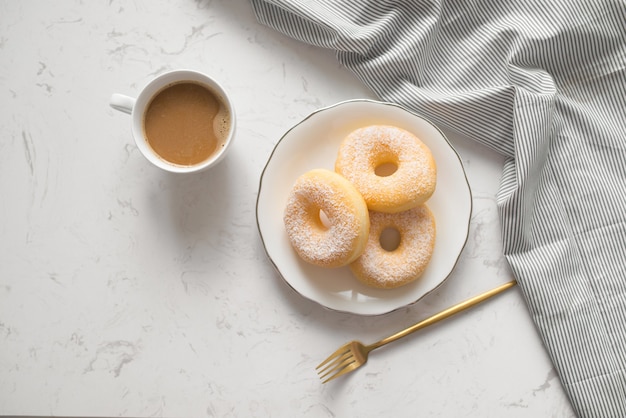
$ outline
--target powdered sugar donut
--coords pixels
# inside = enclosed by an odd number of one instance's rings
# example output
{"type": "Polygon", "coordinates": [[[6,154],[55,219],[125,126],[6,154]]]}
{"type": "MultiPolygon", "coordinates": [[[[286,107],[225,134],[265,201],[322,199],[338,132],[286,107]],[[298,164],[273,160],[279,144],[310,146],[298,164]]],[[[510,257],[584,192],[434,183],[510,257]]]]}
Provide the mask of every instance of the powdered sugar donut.
{"type": "Polygon", "coordinates": [[[431,260],[435,242],[436,228],[434,216],[426,205],[421,205],[408,211],[393,213],[370,212],[370,233],[366,247],[362,255],[350,265],[350,269],[359,280],[367,285],[378,288],[391,289],[410,283],[420,277],[431,260]],[[400,238],[397,248],[390,251],[386,250],[381,244],[381,235],[388,227],[398,231],[400,238]]]}
{"type": "Polygon", "coordinates": [[[404,211],[424,203],[434,192],[436,184],[436,165],[429,148],[413,134],[397,127],[384,125],[372,125],[355,130],[342,141],[335,164],[335,170],[351,182],[363,196],[370,210],[390,213],[404,211]],[[382,167],[390,168],[391,174],[381,172],[382,167]]]}
{"type": "Polygon", "coordinates": [[[292,246],[302,259],[312,264],[325,267],[338,267],[347,265],[360,256],[365,247],[369,232],[369,213],[364,199],[351,183],[335,172],[323,169],[315,169],[304,174],[297,179],[288,198],[283,217],[287,235],[292,246]],[[324,213],[328,221],[326,226],[319,212],[324,213]]]}

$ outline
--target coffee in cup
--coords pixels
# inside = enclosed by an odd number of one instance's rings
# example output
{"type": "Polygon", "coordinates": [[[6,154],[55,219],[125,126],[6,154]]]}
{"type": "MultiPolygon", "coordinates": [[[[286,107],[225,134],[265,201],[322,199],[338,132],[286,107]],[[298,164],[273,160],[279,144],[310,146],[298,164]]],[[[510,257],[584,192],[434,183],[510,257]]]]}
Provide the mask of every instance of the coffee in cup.
{"type": "Polygon", "coordinates": [[[136,99],[115,93],[111,98],[111,107],[132,114],[132,129],[136,144],[147,159],[159,167],[174,172],[192,172],[202,170],[214,165],[222,159],[233,138],[235,126],[235,119],[233,107],[224,90],[218,83],[204,74],[188,70],[177,70],[159,76],[143,88],[136,99]]]}

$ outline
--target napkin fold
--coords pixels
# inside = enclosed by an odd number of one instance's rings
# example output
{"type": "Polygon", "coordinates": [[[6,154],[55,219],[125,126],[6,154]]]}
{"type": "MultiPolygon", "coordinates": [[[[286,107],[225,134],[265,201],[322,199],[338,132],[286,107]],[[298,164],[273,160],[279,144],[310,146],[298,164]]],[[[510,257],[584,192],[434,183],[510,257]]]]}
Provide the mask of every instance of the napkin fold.
{"type": "Polygon", "coordinates": [[[504,253],[523,292],[528,308],[575,412],[581,417],[626,418],[626,2],[618,0],[557,0],[548,4],[544,0],[455,1],[431,0],[411,1],[367,0],[249,0],[259,21],[295,39],[336,51],[336,57],[382,100],[399,103],[434,121],[483,144],[507,157],[497,198],[502,227],[504,253]]]}

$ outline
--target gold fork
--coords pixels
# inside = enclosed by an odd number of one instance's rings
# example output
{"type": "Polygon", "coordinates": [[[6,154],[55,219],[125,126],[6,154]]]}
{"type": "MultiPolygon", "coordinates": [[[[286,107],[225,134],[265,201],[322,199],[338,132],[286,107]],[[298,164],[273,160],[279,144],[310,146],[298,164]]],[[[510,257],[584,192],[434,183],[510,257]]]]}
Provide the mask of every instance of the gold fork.
{"type": "Polygon", "coordinates": [[[358,341],[352,341],[342,346],[319,365],[316,368],[320,378],[325,383],[340,376],[350,372],[358,368],[366,363],[370,352],[382,346],[397,340],[419,330],[467,309],[515,285],[517,283],[513,280],[484,293],[457,304],[438,313],[402,331],[369,345],[365,345],[358,341]]]}

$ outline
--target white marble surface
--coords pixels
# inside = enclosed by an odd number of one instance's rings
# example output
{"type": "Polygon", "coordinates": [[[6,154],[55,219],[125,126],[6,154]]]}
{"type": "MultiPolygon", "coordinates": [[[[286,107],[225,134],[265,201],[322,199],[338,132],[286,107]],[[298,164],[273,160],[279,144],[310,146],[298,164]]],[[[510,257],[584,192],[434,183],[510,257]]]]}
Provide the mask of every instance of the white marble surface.
{"type": "Polygon", "coordinates": [[[317,108],[351,98],[373,98],[372,94],[334,60],[332,53],[303,45],[257,23],[246,0],[170,1],[0,0],[0,415],[197,416],[220,417],[414,417],[573,417],[572,411],[530,319],[518,288],[461,315],[373,353],[365,368],[322,386],[313,367],[341,344],[354,338],[370,343],[454,303],[511,279],[502,257],[495,201],[502,158],[450,132],[466,168],[475,199],[470,238],[456,271],[440,289],[417,304],[383,316],[364,317],[332,312],[295,294],[275,272],[265,256],[255,222],[255,202],[260,174],[273,146],[287,129],[317,108]],[[134,94],[155,74],[182,66],[214,74],[232,94],[238,115],[238,134],[229,156],[215,170],[195,175],[171,175],[149,165],[132,142],[129,117],[108,107],[110,93],[134,94]]]}

